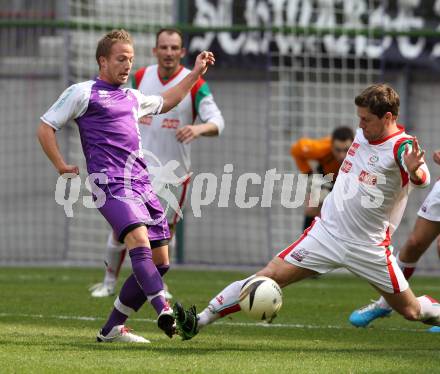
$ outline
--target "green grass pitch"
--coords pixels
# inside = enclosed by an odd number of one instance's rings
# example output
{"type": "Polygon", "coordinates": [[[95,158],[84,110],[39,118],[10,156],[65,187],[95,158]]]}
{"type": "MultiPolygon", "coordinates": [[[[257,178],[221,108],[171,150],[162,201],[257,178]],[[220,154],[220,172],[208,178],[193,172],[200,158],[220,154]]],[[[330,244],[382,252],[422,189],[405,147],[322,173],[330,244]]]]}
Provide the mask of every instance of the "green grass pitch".
{"type": "MultiPolygon", "coordinates": [[[[94,337],[111,308],[114,298],[94,299],[90,297],[87,288],[101,279],[102,269],[18,268],[0,268],[0,373],[119,373],[123,372],[152,373],[355,373],[363,372],[412,373],[431,373],[440,371],[438,364],[440,341],[440,334],[427,333],[424,324],[407,322],[398,315],[376,321],[369,329],[357,329],[350,326],[347,319],[353,309],[367,303],[376,296],[374,290],[363,281],[351,276],[329,276],[297,283],[284,290],[284,305],[273,325],[258,324],[239,313],[205,329],[191,341],[182,341],[177,337],[171,340],[157,329],[151,307],[147,305],[126,324],[153,342],[149,345],[97,344],[94,337]]],[[[172,270],[166,276],[171,291],[183,304],[196,303],[200,309],[220,290],[231,281],[242,278],[247,274],[233,272],[172,270]]],[[[439,279],[415,277],[412,285],[417,294],[428,293],[435,297],[440,295],[439,279]]]]}

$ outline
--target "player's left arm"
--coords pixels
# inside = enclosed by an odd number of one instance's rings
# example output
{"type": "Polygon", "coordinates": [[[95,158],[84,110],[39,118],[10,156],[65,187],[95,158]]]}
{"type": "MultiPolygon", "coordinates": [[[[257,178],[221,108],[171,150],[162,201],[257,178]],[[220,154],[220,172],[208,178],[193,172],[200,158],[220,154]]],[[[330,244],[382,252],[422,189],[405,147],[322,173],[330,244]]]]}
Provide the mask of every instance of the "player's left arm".
{"type": "Polygon", "coordinates": [[[196,84],[192,91],[193,100],[194,100],[193,104],[195,109],[195,114],[199,116],[202,121],[202,123],[191,125],[186,125],[176,130],[176,136],[177,140],[187,144],[201,136],[218,136],[223,132],[225,124],[224,123],[224,119],[220,110],[215,102],[213,97],[206,82],[200,79],[200,84],[196,84]],[[193,93],[195,87],[197,91],[193,93]]]}
{"type": "Polygon", "coordinates": [[[430,181],[430,174],[424,159],[425,152],[422,150],[420,148],[417,138],[415,138],[411,141],[407,141],[403,146],[406,147],[402,153],[402,159],[404,167],[409,175],[411,181],[414,186],[419,187],[425,187],[429,185],[430,181]]]}
{"type": "Polygon", "coordinates": [[[194,86],[201,76],[205,74],[207,70],[210,65],[214,65],[215,61],[213,53],[208,51],[202,51],[197,57],[195,62],[194,67],[190,73],[175,86],[162,93],[163,101],[163,105],[160,113],[165,113],[173,108],[184,99],[184,98],[190,91],[193,86],[194,86]]]}

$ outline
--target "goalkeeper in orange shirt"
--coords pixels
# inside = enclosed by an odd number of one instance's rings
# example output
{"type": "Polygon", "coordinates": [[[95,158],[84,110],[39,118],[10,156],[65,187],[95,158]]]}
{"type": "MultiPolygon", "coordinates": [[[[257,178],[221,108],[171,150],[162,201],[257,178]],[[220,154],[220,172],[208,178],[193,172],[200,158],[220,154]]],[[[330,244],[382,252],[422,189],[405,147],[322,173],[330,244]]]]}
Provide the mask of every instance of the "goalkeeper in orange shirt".
{"type": "Polygon", "coordinates": [[[292,144],[290,151],[291,155],[295,161],[300,172],[309,175],[316,173],[326,175],[333,172],[333,180],[331,184],[327,183],[321,186],[322,188],[320,198],[320,202],[318,206],[313,206],[309,203],[305,206],[304,229],[308,228],[311,224],[315,216],[319,215],[321,210],[322,202],[332,188],[340,167],[354,139],[354,132],[350,127],[344,126],[334,128],[333,135],[318,139],[306,138],[301,138],[296,142],[292,144]]]}

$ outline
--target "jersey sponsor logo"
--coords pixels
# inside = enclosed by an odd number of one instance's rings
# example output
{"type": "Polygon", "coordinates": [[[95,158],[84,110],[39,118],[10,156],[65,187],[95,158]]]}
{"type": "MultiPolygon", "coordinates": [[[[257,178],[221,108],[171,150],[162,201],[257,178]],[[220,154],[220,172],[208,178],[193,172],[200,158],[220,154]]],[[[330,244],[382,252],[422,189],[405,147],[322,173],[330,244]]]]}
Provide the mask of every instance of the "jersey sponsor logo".
{"type": "Polygon", "coordinates": [[[171,129],[176,129],[178,128],[180,124],[180,120],[176,119],[169,119],[165,118],[167,119],[163,119],[161,126],[162,128],[171,129]]]}
{"type": "Polygon", "coordinates": [[[369,173],[367,171],[363,170],[362,170],[359,176],[359,181],[365,184],[374,186],[377,185],[377,176],[369,173]]]}
{"type": "Polygon", "coordinates": [[[153,118],[152,116],[146,116],[139,118],[139,123],[143,125],[150,126],[152,124],[153,118]]]}
{"type": "Polygon", "coordinates": [[[354,156],[357,150],[360,146],[360,144],[358,143],[352,143],[351,147],[349,148],[348,153],[350,156],[354,156]]]}
{"type": "Polygon", "coordinates": [[[100,98],[109,98],[110,96],[109,92],[106,90],[98,90],[98,94],[100,98]]]}
{"type": "Polygon", "coordinates": [[[302,262],[304,259],[309,253],[306,249],[302,248],[298,248],[294,250],[290,255],[292,258],[299,262],[302,262]]]}
{"type": "Polygon", "coordinates": [[[341,171],[345,173],[349,173],[349,172],[351,169],[353,165],[351,162],[345,159],[341,167],[341,171]]]}

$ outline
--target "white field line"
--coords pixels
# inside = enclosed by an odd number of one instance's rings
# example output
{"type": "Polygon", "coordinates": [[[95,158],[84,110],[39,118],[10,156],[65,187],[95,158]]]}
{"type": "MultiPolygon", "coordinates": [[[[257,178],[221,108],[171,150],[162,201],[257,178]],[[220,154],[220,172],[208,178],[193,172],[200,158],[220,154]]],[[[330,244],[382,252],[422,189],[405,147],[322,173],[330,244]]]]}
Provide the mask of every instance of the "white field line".
{"type": "MultiPolygon", "coordinates": [[[[215,325],[258,328],[266,328],[273,329],[271,328],[305,329],[328,329],[339,330],[356,329],[351,326],[329,325],[291,324],[293,323],[271,323],[271,324],[259,322],[251,323],[253,322],[237,322],[217,321],[215,325]]],[[[0,318],[5,318],[16,317],[34,319],[48,319],[65,320],[96,321],[104,321],[104,318],[100,317],[84,316],[51,315],[31,314],[0,313],[0,318]]],[[[373,329],[377,331],[394,331],[417,332],[425,332],[428,327],[424,328],[389,328],[373,329]]],[[[130,318],[131,321],[145,322],[156,324],[156,320],[143,318],[130,318]]]]}

